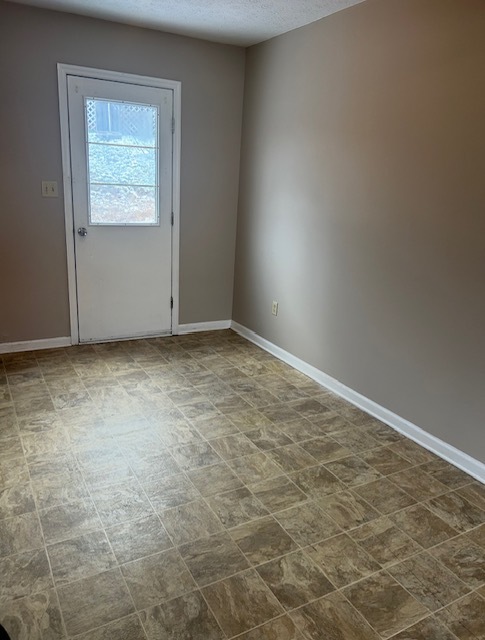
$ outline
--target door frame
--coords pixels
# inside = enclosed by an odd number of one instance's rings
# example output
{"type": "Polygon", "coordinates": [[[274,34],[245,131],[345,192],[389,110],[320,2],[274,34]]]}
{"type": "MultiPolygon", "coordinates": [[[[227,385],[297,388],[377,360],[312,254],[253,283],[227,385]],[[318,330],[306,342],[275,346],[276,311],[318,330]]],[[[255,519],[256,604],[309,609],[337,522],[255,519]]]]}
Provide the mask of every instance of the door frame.
{"type": "Polygon", "coordinates": [[[71,166],[67,79],[68,76],[76,76],[173,90],[173,108],[174,118],[172,172],[172,205],[173,211],[171,273],[171,282],[173,303],[171,334],[176,335],[179,329],[179,267],[180,245],[180,173],[181,151],[181,82],[177,81],[133,74],[74,65],[57,63],[61,141],[65,224],[70,319],[71,344],[79,344],[78,309],[74,236],[74,223],[71,166]]]}

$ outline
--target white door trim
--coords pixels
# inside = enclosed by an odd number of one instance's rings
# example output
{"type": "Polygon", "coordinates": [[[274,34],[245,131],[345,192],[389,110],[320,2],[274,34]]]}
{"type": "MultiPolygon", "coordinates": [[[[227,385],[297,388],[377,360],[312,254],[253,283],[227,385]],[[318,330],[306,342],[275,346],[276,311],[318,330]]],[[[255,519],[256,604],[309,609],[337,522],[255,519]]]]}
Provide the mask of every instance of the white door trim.
{"type": "Polygon", "coordinates": [[[181,82],[177,81],[73,65],[57,63],[59,99],[63,184],[66,240],[71,337],[71,344],[79,344],[77,296],[74,238],[74,226],[72,193],[67,84],[67,76],[71,75],[140,85],[173,90],[175,127],[173,138],[173,160],[172,183],[174,221],[172,231],[172,295],[173,299],[172,320],[172,333],[177,335],[179,324],[179,270],[180,224],[180,176],[181,142],[181,82]]]}

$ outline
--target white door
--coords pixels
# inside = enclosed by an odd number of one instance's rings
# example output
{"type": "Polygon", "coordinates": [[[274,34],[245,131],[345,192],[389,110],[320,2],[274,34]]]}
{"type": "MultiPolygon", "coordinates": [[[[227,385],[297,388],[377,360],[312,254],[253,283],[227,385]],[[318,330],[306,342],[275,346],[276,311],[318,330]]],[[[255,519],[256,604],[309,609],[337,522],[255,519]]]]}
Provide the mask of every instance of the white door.
{"type": "Polygon", "coordinates": [[[74,225],[79,340],[85,342],[171,333],[172,205],[172,154],[173,90],[73,76],[68,76],[68,102],[74,225]]]}

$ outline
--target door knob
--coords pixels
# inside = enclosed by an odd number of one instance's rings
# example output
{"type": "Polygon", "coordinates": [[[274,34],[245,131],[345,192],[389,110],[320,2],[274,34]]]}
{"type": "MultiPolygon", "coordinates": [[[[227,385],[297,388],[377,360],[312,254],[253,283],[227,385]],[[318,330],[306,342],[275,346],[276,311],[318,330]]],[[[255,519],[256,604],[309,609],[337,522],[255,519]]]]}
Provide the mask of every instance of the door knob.
{"type": "Polygon", "coordinates": [[[87,236],[87,229],[84,227],[79,227],[77,231],[79,235],[83,237],[87,236]]]}

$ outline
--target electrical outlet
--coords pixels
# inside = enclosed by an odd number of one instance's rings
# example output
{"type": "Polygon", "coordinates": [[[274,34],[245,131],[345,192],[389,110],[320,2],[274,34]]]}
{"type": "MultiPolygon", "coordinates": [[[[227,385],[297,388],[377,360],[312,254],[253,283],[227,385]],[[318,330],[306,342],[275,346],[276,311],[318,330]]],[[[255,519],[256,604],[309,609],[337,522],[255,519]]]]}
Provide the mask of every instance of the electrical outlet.
{"type": "Polygon", "coordinates": [[[55,181],[42,181],[42,196],[45,197],[58,197],[58,183],[55,181]]]}
{"type": "Polygon", "coordinates": [[[279,315],[278,314],[278,303],[277,301],[273,301],[272,304],[272,314],[275,316],[279,315]]]}

